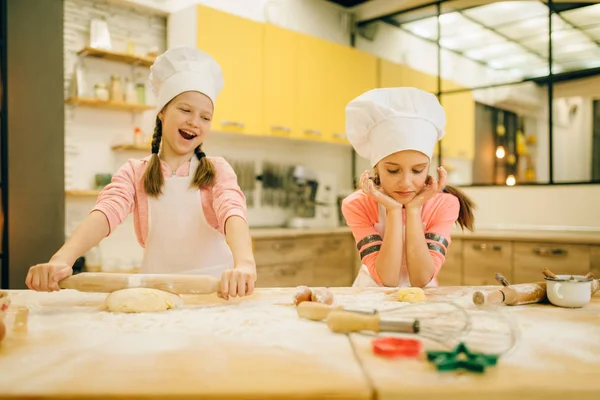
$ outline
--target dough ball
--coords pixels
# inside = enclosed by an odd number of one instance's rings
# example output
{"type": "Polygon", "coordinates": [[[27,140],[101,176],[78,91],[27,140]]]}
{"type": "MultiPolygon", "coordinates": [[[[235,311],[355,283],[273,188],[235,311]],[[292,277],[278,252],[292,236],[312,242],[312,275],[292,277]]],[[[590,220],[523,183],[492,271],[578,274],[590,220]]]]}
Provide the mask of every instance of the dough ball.
{"type": "Polygon", "coordinates": [[[301,303],[305,301],[311,301],[311,297],[312,293],[310,289],[306,286],[300,286],[296,288],[297,290],[293,297],[293,302],[296,306],[301,303]]]}
{"type": "Polygon", "coordinates": [[[333,304],[333,300],[334,300],[333,294],[329,289],[325,288],[314,288],[316,289],[312,289],[311,301],[330,305],[333,304]]]}
{"type": "Polygon", "coordinates": [[[179,295],[157,289],[145,288],[129,288],[116,291],[109,294],[105,301],[107,309],[112,312],[136,313],[145,312],[157,312],[175,308],[181,307],[182,301],[179,295]]]}
{"type": "Polygon", "coordinates": [[[422,288],[414,287],[408,287],[402,288],[398,291],[398,301],[407,302],[411,302],[411,303],[424,301],[426,298],[425,293],[422,288]]]}

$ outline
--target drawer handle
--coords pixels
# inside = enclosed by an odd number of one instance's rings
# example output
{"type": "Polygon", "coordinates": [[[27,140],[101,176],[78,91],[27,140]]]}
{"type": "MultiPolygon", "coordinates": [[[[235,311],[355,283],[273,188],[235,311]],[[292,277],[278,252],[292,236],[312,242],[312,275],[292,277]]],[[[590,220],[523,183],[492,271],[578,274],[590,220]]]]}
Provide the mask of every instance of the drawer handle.
{"type": "Polygon", "coordinates": [[[292,130],[288,127],[284,126],[273,126],[270,128],[274,131],[280,131],[286,133],[290,133],[291,131],[292,130]]]}
{"type": "Polygon", "coordinates": [[[288,268],[284,269],[281,269],[277,271],[277,275],[281,277],[287,277],[294,276],[297,274],[297,270],[295,269],[288,268]]]}
{"type": "Polygon", "coordinates": [[[274,243],[271,247],[275,250],[280,250],[291,249],[295,247],[295,245],[293,242],[290,242],[286,243],[274,243]]]}
{"type": "Polygon", "coordinates": [[[534,253],[540,256],[561,256],[565,255],[569,252],[565,249],[557,248],[539,247],[534,249],[533,250],[534,253]]]}
{"type": "Polygon", "coordinates": [[[313,136],[321,136],[322,134],[320,130],[310,129],[308,129],[304,131],[305,134],[313,136]]]}
{"type": "Polygon", "coordinates": [[[244,126],[244,124],[240,122],[232,121],[222,121],[222,126],[231,126],[239,128],[243,128],[244,126]]]}
{"type": "Polygon", "coordinates": [[[491,249],[493,251],[501,251],[503,246],[495,244],[497,245],[488,246],[487,244],[483,243],[479,244],[475,244],[473,245],[473,249],[479,251],[486,251],[491,249]]]}

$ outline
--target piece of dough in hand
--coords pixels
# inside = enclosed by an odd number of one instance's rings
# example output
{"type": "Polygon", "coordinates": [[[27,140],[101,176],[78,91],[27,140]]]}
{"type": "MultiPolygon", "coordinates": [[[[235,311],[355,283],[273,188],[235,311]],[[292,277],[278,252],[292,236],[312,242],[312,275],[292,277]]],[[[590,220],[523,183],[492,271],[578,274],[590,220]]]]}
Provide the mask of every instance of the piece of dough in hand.
{"type": "Polygon", "coordinates": [[[425,293],[422,288],[414,287],[408,287],[402,288],[398,291],[398,301],[407,302],[411,302],[411,303],[424,301],[426,298],[425,293]]]}
{"type": "Polygon", "coordinates": [[[129,288],[116,291],[109,294],[105,301],[106,307],[109,311],[113,312],[134,313],[167,311],[165,310],[182,307],[182,300],[179,295],[157,289],[145,288],[129,288]]]}

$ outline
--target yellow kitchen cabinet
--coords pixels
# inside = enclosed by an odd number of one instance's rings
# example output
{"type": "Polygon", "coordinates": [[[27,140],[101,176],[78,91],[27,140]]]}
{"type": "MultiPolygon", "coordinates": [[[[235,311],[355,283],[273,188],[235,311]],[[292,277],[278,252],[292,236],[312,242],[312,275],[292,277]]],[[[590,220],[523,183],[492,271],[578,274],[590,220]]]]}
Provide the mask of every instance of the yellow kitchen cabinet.
{"type": "Polygon", "coordinates": [[[255,134],[260,134],[263,128],[263,46],[264,24],[240,17],[205,6],[197,6],[197,47],[213,56],[222,68],[225,84],[217,99],[212,125],[212,130],[255,134]]]}
{"type": "Polygon", "coordinates": [[[401,64],[395,63],[391,61],[383,59],[379,59],[379,83],[380,87],[413,87],[432,93],[437,94],[438,88],[437,77],[401,64]]]}
{"type": "Polygon", "coordinates": [[[442,154],[444,157],[468,159],[474,159],[475,143],[475,102],[471,91],[452,93],[441,95],[440,101],[446,113],[446,131],[441,143],[442,147],[442,154]]]}
{"type": "Polygon", "coordinates": [[[298,53],[296,47],[300,35],[296,32],[266,23],[264,39],[264,125],[263,132],[271,135],[289,137],[299,135],[298,128],[295,123],[296,95],[298,85],[297,74],[297,60],[298,53]]]}
{"type": "Polygon", "coordinates": [[[326,118],[327,77],[328,65],[332,61],[331,51],[333,47],[330,42],[308,35],[298,34],[296,44],[297,64],[296,69],[297,89],[294,95],[295,111],[294,137],[311,140],[326,141],[327,116],[326,118]]]}
{"type": "Polygon", "coordinates": [[[336,44],[332,44],[327,82],[326,108],[327,112],[327,136],[331,142],[348,143],[345,132],[345,107],[352,99],[369,90],[376,88],[378,84],[377,57],[350,47],[336,44]]]}

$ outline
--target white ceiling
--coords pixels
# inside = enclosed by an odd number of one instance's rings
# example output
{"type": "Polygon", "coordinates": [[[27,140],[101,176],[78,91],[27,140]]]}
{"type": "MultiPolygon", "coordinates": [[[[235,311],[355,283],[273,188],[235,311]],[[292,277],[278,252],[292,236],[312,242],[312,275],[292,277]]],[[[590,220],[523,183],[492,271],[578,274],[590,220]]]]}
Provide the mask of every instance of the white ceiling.
{"type": "MultiPolygon", "coordinates": [[[[444,7],[451,7],[453,2],[443,3],[440,19],[440,44],[443,48],[457,52],[468,58],[487,64],[490,68],[517,70],[525,77],[544,76],[548,74],[548,8],[544,3],[536,1],[507,1],[478,6],[444,13],[444,7]]],[[[560,72],[600,67],[600,3],[556,14],[552,18],[552,34],[553,72],[560,72]]],[[[396,19],[401,29],[406,30],[417,36],[432,40],[437,40],[437,17],[433,16],[407,23],[402,23],[407,17],[399,14],[396,19]]]]}

